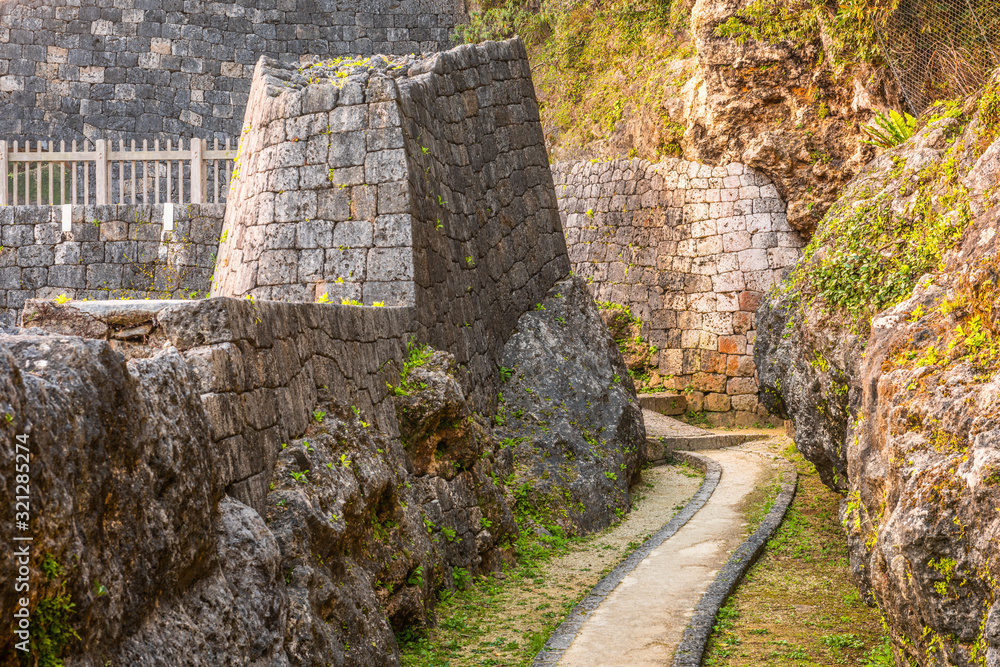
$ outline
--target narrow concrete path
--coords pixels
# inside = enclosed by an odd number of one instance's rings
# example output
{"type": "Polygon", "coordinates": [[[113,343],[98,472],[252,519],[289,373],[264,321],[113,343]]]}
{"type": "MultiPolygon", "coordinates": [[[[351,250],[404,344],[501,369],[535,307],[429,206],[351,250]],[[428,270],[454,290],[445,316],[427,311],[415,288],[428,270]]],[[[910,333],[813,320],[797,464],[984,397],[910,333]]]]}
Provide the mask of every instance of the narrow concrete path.
{"type": "Polygon", "coordinates": [[[720,464],[723,470],[720,483],[706,505],[674,535],[638,564],[586,620],[558,664],[567,667],[646,667],[671,665],[672,657],[695,607],[731,554],[744,540],[746,526],[742,510],[748,495],[775,473],[769,458],[748,450],[731,449],[698,452],[720,464]]]}

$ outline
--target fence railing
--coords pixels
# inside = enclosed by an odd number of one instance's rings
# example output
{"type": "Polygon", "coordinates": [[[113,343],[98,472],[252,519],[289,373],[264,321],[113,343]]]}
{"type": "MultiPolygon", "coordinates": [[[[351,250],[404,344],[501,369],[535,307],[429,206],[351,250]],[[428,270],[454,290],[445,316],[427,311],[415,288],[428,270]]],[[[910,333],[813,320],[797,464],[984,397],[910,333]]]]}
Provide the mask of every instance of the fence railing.
{"type": "Polygon", "coordinates": [[[138,149],[134,140],[127,147],[125,143],[105,140],[83,141],[80,149],[73,140],[68,149],[65,141],[60,141],[58,151],[55,141],[26,143],[22,149],[16,142],[0,141],[0,174],[4,174],[5,184],[0,190],[0,206],[15,205],[110,204],[223,203],[226,198],[237,151],[227,138],[221,148],[218,138],[210,149],[205,139],[190,139],[185,150],[183,138],[174,146],[172,140],[166,140],[163,149],[157,139],[149,148],[145,139],[138,149]]]}

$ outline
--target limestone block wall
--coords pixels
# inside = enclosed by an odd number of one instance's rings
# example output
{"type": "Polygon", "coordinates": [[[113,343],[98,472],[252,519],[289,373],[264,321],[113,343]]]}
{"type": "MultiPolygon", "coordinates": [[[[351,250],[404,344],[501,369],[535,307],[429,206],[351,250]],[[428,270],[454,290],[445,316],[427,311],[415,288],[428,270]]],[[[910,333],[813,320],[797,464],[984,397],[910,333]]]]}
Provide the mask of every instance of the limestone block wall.
{"type": "Polygon", "coordinates": [[[359,60],[357,66],[311,68],[304,74],[270,59],[262,59],[256,70],[236,172],[228,201],[213,294],[311,303],[325,293],[337,304],[343,299],[390,305],[412,304],[414,299],[409,204],[405,176],[406,168],[395,81],[387,73],[387,60],[359,60]]]}
{"type": "Polygon", "coordinates": [[[570,271],[527,55],[520,39],[463,46],[436,55],[419,66],[428,71],[399,80],[412,224],[418,336],[454,353],[465,364],[482,402],[491,406],[495,398],[500,356],[521,315],[535,307],[556,283],[570,271]]]}
{"type": "Polygon", "coordinates": [[[255,73],[235,184],[229,197],[212,295],[310,302],[325,296],[336,304],[347,298],[371,305],[414,305],[418,339],[453,353],[468,372],[473,401],[485,409],[495,400],[498,357],[518,318],[533,306],[570,270],[526,56],[520,40],[458,47],[425,59],[383,57],[312,67],[302,72],[264,58],[255,73]]]}
{"type": "Polygon", "coordinates": [[[430,4],[415,0],[233,0],[207,3],[178,0],[144,0],[45,2],[38,0],[10,0],[0,3],[0,119],[6,139],[148,138],[155,134],[221,138],[239,135],[255,63],[264,54],[298,66],[307,53],[322,57],[436,51],[449,46],[451,30],[465,15],[462,0],[444,0],[430,4]]]}
{"type": "Polygon", "coordinates": [[[174,206],[172,231],[163,231],[163,206],[72,206],[70,230],[63,231],[63,207],[19,206],[0,209],[0,322],[14,324],[25,301],[31,298],[55,298],[64,294],[71,299],[198,298],[207,296],[225,205],[219,204],[174,206]]]}
{"type": "Polygon", "coordinates": [[[362,308],[216,298],[182,302],[162,301],[72,302],[61,307],[49,301],[28,301],[23,315],[52,332],[111,340],[125,353],[145,356],[148,347],[174,346],[191,364],[211,429],[210,438],[217,451],[213,457],[228,494],[260,511],[282,442],[302,435],[323,392],[358,408],[358,417],[392,438],[399,436],[394,404],[386,383],[397,384],[413,319],[412,308],[362,308]],[[138,331],[142,333],[129,339],[129,333],[138,331]]]}
{"type": "Polygon", "coordinates": [[[635,159],[600,163],[566,162],[552,166],[572,268],[589,283],[596,300],[630,306],[632,313],[642,320],[644,336],[658,348],[658,370],[669,388],[688,391],[689,408],[707,411],[713,422],[749,424],[767,415],[758,402],[753,358],[754,314],[765,293],[800,256],[804,241],[787,223],[785,205],[769,180],[739,163],[717,167],[676,159],[654,164],[635,159]]]}

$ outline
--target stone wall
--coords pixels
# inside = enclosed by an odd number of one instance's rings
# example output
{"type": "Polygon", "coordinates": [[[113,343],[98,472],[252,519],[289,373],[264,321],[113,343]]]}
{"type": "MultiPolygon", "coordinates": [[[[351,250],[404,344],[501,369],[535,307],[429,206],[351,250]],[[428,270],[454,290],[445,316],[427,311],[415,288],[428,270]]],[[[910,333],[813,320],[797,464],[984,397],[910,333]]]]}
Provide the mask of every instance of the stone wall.
{"type": "Polygon", "coordinates": [[[168,301],[73,302],[61,306],[50,301],[28,301],[23,318],[52,332],[114,341],[114,346],[129,356],[168,346],[175,347],[194,369],[210,429],[210,439],[218,453],[216,461],[226,493],[259,510],[282,442],[303,435],[322,393],[357,407],[361,417],[391,438],[400,435],[388,383],[397,384],[412,323],[412,308],[363,308],[214,298],[186,302],[168,301]]]}
{"type": "Polygon", "coordinates": [[[473,402],[487,412],[493,406],[499,354],[521,315],[534,306],[569,269],[526,53],[519,39],[458,47],[425,59],[375,57],[361,62],[318,65],[301,73],[272,60],[262,60],[255,74],[235,185],[228,203],[212,295],[295,301],[329,300],[416,306],[417,339],[453,353],[468,372],[473,402]]]}
{"type": "Polygon", "coordinates": [[[430,5],[414,0],[391,3],[385,0],[264,0],[199,3],[176,0],[125,0],[111,4],[97,0],[43,3],[39,0],[16,0],[0,3],[0,119],[7,139],[149,138],[153,135],[216,137],[238,137],[255,62],[264,54],[297,66],[308,53],[321,57],[433,51],[448,47],[452,28],[465,17],[462,0],[448,0],[430,5]]]}
{"type": "Polygon", "coordinates": [[[436,55],[419,65],[427,72],[399,80],[411,206],[418,338],[454,352],[470,374],[476,404],[490,415],[496,395],[501,352],[522,314],[533,309],[570,270],[527,55],[522,42],[518,39],[459,47],[436,55]]]}
{"type": "Polygon", "coordinates": [[[163,232],[163,206],[72,206],[70,231],[63,231],[63,207],[20,206],[0,208],[0,322],[14,323],[26,298],[55,298],[63,294],[72,299],[194,298],[207,296],[221,228],[224,204],[174,206],[173,230],[163,232]]]}
{"type": "Polygon", "coordinates": [[[370,304],[411,305],[414,301],[409,206],[395,81],[386,74],[386,60],[346,67],[312,68],[303,74],[270,59],[262,59],[256,70],[238,162],[225,219],[213,294],[291,301],[313,301],[327,293],[337,304],[346,298],[370,304]]]}
{"type": "Polygon", "coordinates": [[[768,415],[758,404],[753,358],[754,314],[765,294],[799,258],[804,241],[787,223],[784,204],[767,178],[737,163],[717,168],[673,158],[654,165],[637,159],[601,163],[579,162],[557,163],[552,167],[573,270],[588,281],[596,300],[628,306],[643,323],[643,336],[657,347],[658,371],[668,389],[687,390],[689,410],[706,410],[713,423],[750,425],[768,415]]]}

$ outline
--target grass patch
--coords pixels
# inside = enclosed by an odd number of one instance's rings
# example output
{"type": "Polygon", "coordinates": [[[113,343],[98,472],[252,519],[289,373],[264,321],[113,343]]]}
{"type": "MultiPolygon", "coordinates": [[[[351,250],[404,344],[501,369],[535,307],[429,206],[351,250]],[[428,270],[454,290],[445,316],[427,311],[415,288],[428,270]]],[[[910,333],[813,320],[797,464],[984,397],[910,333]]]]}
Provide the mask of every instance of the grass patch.
{"type": "MultiPolygon", "coordinates": [[[[546,0],[537,5],[520,0],[509,0],[503,4],[487,1],[470,13],[470,23],[457,29],[459,39],[469,42],[507,38],[519,33],[528,48],[547,145],[574,150],[612,137],[622,122],[641,115],[648,120],[646,138],[627,155],[655,160],[659,155],[681,155],[680,140],[685,128],[671,121],[663,105],[664,98],[677,96],[696,68],[680,63],[695,55],[695,47],[688,28],[689,10],[680,0],[611,0],[599,3],[546,0]]],[[[617,147],[596,151],[603,157],[619,156],[626,142],[617,147]]]]}
{"type": "MultiPolygon", "coordinates": [[[[791,448],[784,455],[795,463],[799,477],[797,494],[787,512],[784,522],[768,545],[762,557],[751,569],[737,591],[720,611],[703,664],[720,667],[751,665],[892,665],[892,655],[876,612],[863,603],[850,577],[846,539],[838,518],[840,495],[823,486],[814,467],[791,448]]],[[[757,500],[757,513],[762,519],[767,503],[757,500]]]]}
{"type": "Polygon", "coordinates": [[[701,476],[689,467],[660,466],[644,470],[640,481],[633,489],[633,510],[622,522],[602,532],[583,537],[565,538],[554,528],[548,528],[552,536],[538,536],[524,530],[518,544],[519,565],[505,569],[502,574],[480,579],[467,589],[445,597],[436,609],[437,626],[429,630],[407,630],[398,635],[404,666],[412,667],[528,666],[557,626],[602,577],[642,544],[681,508],[700,486],[701,476]]]}

